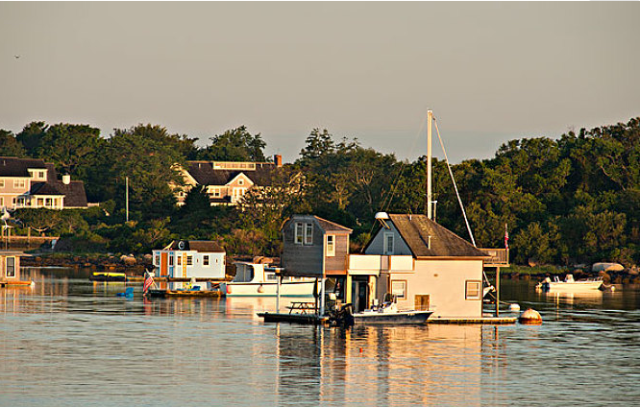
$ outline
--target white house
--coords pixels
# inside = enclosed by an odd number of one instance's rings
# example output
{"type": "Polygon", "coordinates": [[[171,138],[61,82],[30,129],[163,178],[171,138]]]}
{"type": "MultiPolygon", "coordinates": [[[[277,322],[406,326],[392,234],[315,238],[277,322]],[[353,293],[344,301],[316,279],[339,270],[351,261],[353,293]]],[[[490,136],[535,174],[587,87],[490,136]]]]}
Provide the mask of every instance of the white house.
{"type": "Polygon", "coordinates": [[[225,258],[226,254],[224,250],[214,242],[210,241],[195,241],[181,240],[171,244],[163,249],[159,250],[153,250],[153,264],[156,268],[156,275],[163,277],[176,278],[217,279],[224,280],[226,271],[225,264],[225,258]]]}
{"type": "Polygon", "coordinates": [[[483,272],[484,261],[489,258],[487,254],[452,232],[423,215],[389,214],[365,249],[365,255],[349,255],[349,275],[369,276],[369,294],[383,302],[386,293],[392,293],[398,297],[398,309],[430,309],[434,311],[431,320],[439,317],[456,318],[477,318],[482,316],[483,272]]]}

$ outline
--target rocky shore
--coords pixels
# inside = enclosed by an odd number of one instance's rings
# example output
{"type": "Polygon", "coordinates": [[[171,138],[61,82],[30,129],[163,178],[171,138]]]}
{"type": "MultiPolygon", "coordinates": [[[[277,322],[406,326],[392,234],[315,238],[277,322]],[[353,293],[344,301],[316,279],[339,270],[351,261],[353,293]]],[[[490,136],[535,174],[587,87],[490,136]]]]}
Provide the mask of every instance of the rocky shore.
{"type": "Polygon", "coordinates": [[[69,254],[64,256],[57,254],[53,255],[49,254],[36,254],[29,256],[21,257],[21,265],[27,267],[67,267],[73,269],[89,269],[95,271],[111,271],[124,272],[130,276],[144,275],[145,268],[149,267],[152,263],[150,255],[140,256],[117,256],[113,255],[95,256],[85,256],[69,254]]]}

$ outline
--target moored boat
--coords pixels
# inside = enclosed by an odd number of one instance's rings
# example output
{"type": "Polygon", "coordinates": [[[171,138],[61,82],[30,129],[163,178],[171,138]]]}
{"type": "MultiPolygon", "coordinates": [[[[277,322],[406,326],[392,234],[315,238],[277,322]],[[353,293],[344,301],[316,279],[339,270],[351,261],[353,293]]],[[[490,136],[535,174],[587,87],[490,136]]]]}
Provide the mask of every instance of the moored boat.
{"type": "Polygon", "coordinates": [[[126,274],[122,272],[112,272],[106,271],[108,272],[93,272],[89,278],[91,281],[108,282],[122,282],[126,281],[126,274]]]}
{"type": "Polygon", "coordinates": [[[564,280],[561,281],[556,275],[553,281],[548,277],[544,280],[536,285],[536,289],[546,292],[551,291],[581,291],[598,290],[603,284],[603,279],[599,277],[586,279],[575,280],[572,274],[567,274],[564,280]]]}
{"type": "MultiPolygon", "coordinates": [[[[221,295],[225,295],[229,297],[242,296],[254,297],[263,296],[276,296],[278,292],[278,277],[276,273],[276,269],[267,267],[263,264],[244,262],[236,262],[236,275],[232,281],[220,283],[220,289],[221,295]]],[[[313,296],[315,287],[317,283],[314,278],[300,277],[282,277],[279,289],[280,296],[285,297],[304,297],[313,296]]]]}
{"type": "Polygon", "coordinates": [[[434,311],[426,310],[398,310],[397,305],[397,300],[394,295],[394,299],[379,306],[375,306],[362,312],[354,313],[349,312],[351,308],[350,304],[345,305],[342,309],[336,316],[337,323],[347,325],[407,325],[424,324],[434,311]]]}

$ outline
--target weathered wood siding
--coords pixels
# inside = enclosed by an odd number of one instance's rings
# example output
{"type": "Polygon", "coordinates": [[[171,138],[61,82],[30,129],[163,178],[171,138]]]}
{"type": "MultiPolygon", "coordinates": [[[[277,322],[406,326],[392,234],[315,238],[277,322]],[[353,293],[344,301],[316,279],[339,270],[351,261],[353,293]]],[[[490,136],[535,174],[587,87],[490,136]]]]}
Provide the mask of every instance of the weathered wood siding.
{"type": "Polygon", "coordinates": [[[325,268],[327,273],[337,274],[336,271],[342,274],[346,274],[349,243],[349,236],[345,234],[341,235],[335,235],[335,256],[331,257],[326,257],[326,266],[325,268]]]}
{"type": "Polygon", "coordinates": [[[283,244],[282,265],[287,275],[291,275],[322,276],[322,266],[324,243],[324,237],[322,231],[314,221],[310,219],[292,219],[286,222],[283,231],[283,244]],[[295,236],[295,222],[314,223],[313,234],[313,245],[305,245],[295,244],[294,238],[295,236]]]}

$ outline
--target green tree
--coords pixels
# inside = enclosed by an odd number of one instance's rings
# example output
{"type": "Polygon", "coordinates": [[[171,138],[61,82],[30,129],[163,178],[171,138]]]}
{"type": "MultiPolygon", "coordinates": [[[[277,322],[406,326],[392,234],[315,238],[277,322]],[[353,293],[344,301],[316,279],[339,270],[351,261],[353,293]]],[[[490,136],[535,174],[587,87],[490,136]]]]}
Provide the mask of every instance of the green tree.
{"type": "Polygon", "coordinates": [[[102,147],[103,141],[100,137],[100,129],[86,125],[64,124],[60,123],[49,127],[40,141],[36,152],[37,156],[48,162],[53,162],[59,172],[76,176],[81,179],[85,179],[87,171],[90,167],[94,166],[96,162],[96,157],[102,147]]]}
{"type": "Polygon", "coordinates": [[[18,157],[20,158],[25,157],[26,153],[25,149],[19,141],[16,138],[11,131],[4,130],[0,129],[0,156],[11,157],[18,157]]]}
{"type": "Polygon", "coordinates": [[[199,153],[198,157],[200,160],[219,161],[238,161],[261,162],[266,161],[263,151],[267,144],[262,139],[260,134],[251,135],[247,130],[245,126],[241,126],[235,129],[225,131],[222,135],[217,135],[211,138],[211,145],[199,153]]]}
{"type": "Polygon", "coordinates": [[[23,128],[21,132],[16,135],[17,140],[23,145],[26,152],[29,157],[37,157],[37,151],[40,145],[41,139],[45,136],[48,126],[43,122],[31,122],[23,128]]]}

